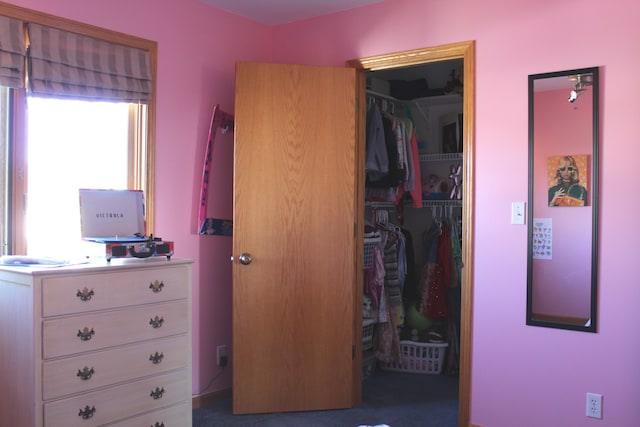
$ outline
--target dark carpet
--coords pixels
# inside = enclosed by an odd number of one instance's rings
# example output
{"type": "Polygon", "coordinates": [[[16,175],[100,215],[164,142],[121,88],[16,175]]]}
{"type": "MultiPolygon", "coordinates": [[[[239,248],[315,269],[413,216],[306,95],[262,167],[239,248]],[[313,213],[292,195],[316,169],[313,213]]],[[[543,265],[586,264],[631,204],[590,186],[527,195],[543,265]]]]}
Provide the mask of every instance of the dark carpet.
{"type": "Polygon", "coordinates": [[[328,426],[343,427],[357,427],[361,425],[369,425],[386,424],[392,427],[458,427],[458,376],[399,373],[377,370],[368,378],[363,381],[363,400],[361,404],[351,409],[288,413],[280,413],[249,415],[233,415],[231,398],[224,399],[210,406],[193,410],[193,427],[290,427],[323,427],[328,426]]]}

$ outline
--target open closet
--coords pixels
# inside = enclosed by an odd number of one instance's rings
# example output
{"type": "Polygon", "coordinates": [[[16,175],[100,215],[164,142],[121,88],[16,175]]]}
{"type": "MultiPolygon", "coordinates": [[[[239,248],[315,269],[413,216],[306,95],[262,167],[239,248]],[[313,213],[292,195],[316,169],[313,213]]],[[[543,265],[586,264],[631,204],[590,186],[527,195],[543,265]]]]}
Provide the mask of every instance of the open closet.
{"type": "MultiPolygon", "coordinates": [[[[452,44],[347,61],[347,67],[326,67],[257,63],[238,63],[236,73],[234,184],[233,286],[233,410],[236,414],[307,411],[353,407],[363,400],[362,355],[365,193],[364,179],[366,80],[367,71],[386,71],[458,59],[464,60],[462,136],[463,155],[462,228],[462,274],[459,371],[459,426],[468,425],[472,289],[473,183],[472,161],[474,42],[452,44]],[[240,262],[241,256],[246,254],[253,262],[240,262]],[[270,185],[264,186],[264,176],[269,176],[270,185]]],[[[406,225],[413,209],[421,213],[420,217],[444,218],[449,211],[444,207],[432,213],[430,208],[410,208],[398,203],[406,225]]],[[[444,378],[444,375],[407,375],[411,377],[444,378]]]]}
{"type": "Polygon", "coordinates": [[[460,371],[460,345],[462,285],[464,126],[464,62],[462,58],[384,70],[368,71],[366,75],[367,103],[365,169],[366,174],[364,219],[363,330],[363,384],[380,371],[387,371],[423,375],[445,375],[457,378],[460,371]]]}

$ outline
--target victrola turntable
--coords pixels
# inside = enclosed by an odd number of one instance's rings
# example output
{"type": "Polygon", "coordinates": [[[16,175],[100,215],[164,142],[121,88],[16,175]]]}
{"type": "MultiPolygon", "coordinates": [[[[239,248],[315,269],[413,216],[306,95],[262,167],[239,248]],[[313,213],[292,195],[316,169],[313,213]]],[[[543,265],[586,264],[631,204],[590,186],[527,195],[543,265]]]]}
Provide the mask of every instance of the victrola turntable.
{"type": "Polygon", "coordinates": [[[146,258],[156,256],[166,256],[169,260],[173,253],[173,242],[163,240],[157,237],[146,236],[146,229],[144,199],[143,191],[136,190],[121,190],[79,189],[81,221],[81,232],[83,240],[87,242],[91,256],[97,254],[109,261],[113,258],[146,258]]]}

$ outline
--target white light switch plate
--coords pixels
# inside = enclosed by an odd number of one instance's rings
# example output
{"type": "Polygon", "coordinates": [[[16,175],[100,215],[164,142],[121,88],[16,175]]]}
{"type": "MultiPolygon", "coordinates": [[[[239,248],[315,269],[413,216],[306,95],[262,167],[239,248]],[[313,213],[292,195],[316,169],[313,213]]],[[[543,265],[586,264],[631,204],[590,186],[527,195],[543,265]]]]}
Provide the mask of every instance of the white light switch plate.
{"type": "Polygon", "coordinates": [[[512,202],[511,209],[511,224],[518,225],[525,225],[525,202],[512,202]]]}

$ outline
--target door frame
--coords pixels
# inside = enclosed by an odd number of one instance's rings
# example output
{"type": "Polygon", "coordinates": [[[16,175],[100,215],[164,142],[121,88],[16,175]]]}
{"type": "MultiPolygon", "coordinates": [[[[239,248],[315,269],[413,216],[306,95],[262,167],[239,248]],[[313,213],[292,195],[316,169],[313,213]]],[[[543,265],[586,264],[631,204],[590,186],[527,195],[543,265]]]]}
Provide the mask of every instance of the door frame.
{"type": "MultiPolygon", "coordinates": [[[[459,400],[458,411],[459,427],[469,426],[470,416],[471,384],[471,363],[473,288],[473,235],[474,217],[473,213],[474,199],[474,159],[475,53],[475,41],[466,41],[457,43],[361,58],[347,61],[346,65],[362,71],[358,73],[359,95],[359,105],[364,106],[365,72],[405,67],[458,59],[463,59],[463,84],[464,88],[463,107],[463,175],[464,189],[462,197],[462,250],[461,307],[459,379],[459,400]]],[[[357,207],[356,230],[363,230],[364,210],[364,166],[365,138],[364,107],[358,114],[359,137],[356,157],[361,165],[358,179],[357,192],[360,202],[357,207]]],[[[356,307],[361,307],[363,287],[362,276],[356,275],[356,307]]],[[[362,259],[363,245],[355,244],[358,251],[356,260],[362,259]]],[[[355,319],[354,323],[361,329],[361,319],[355,319]]]]}

